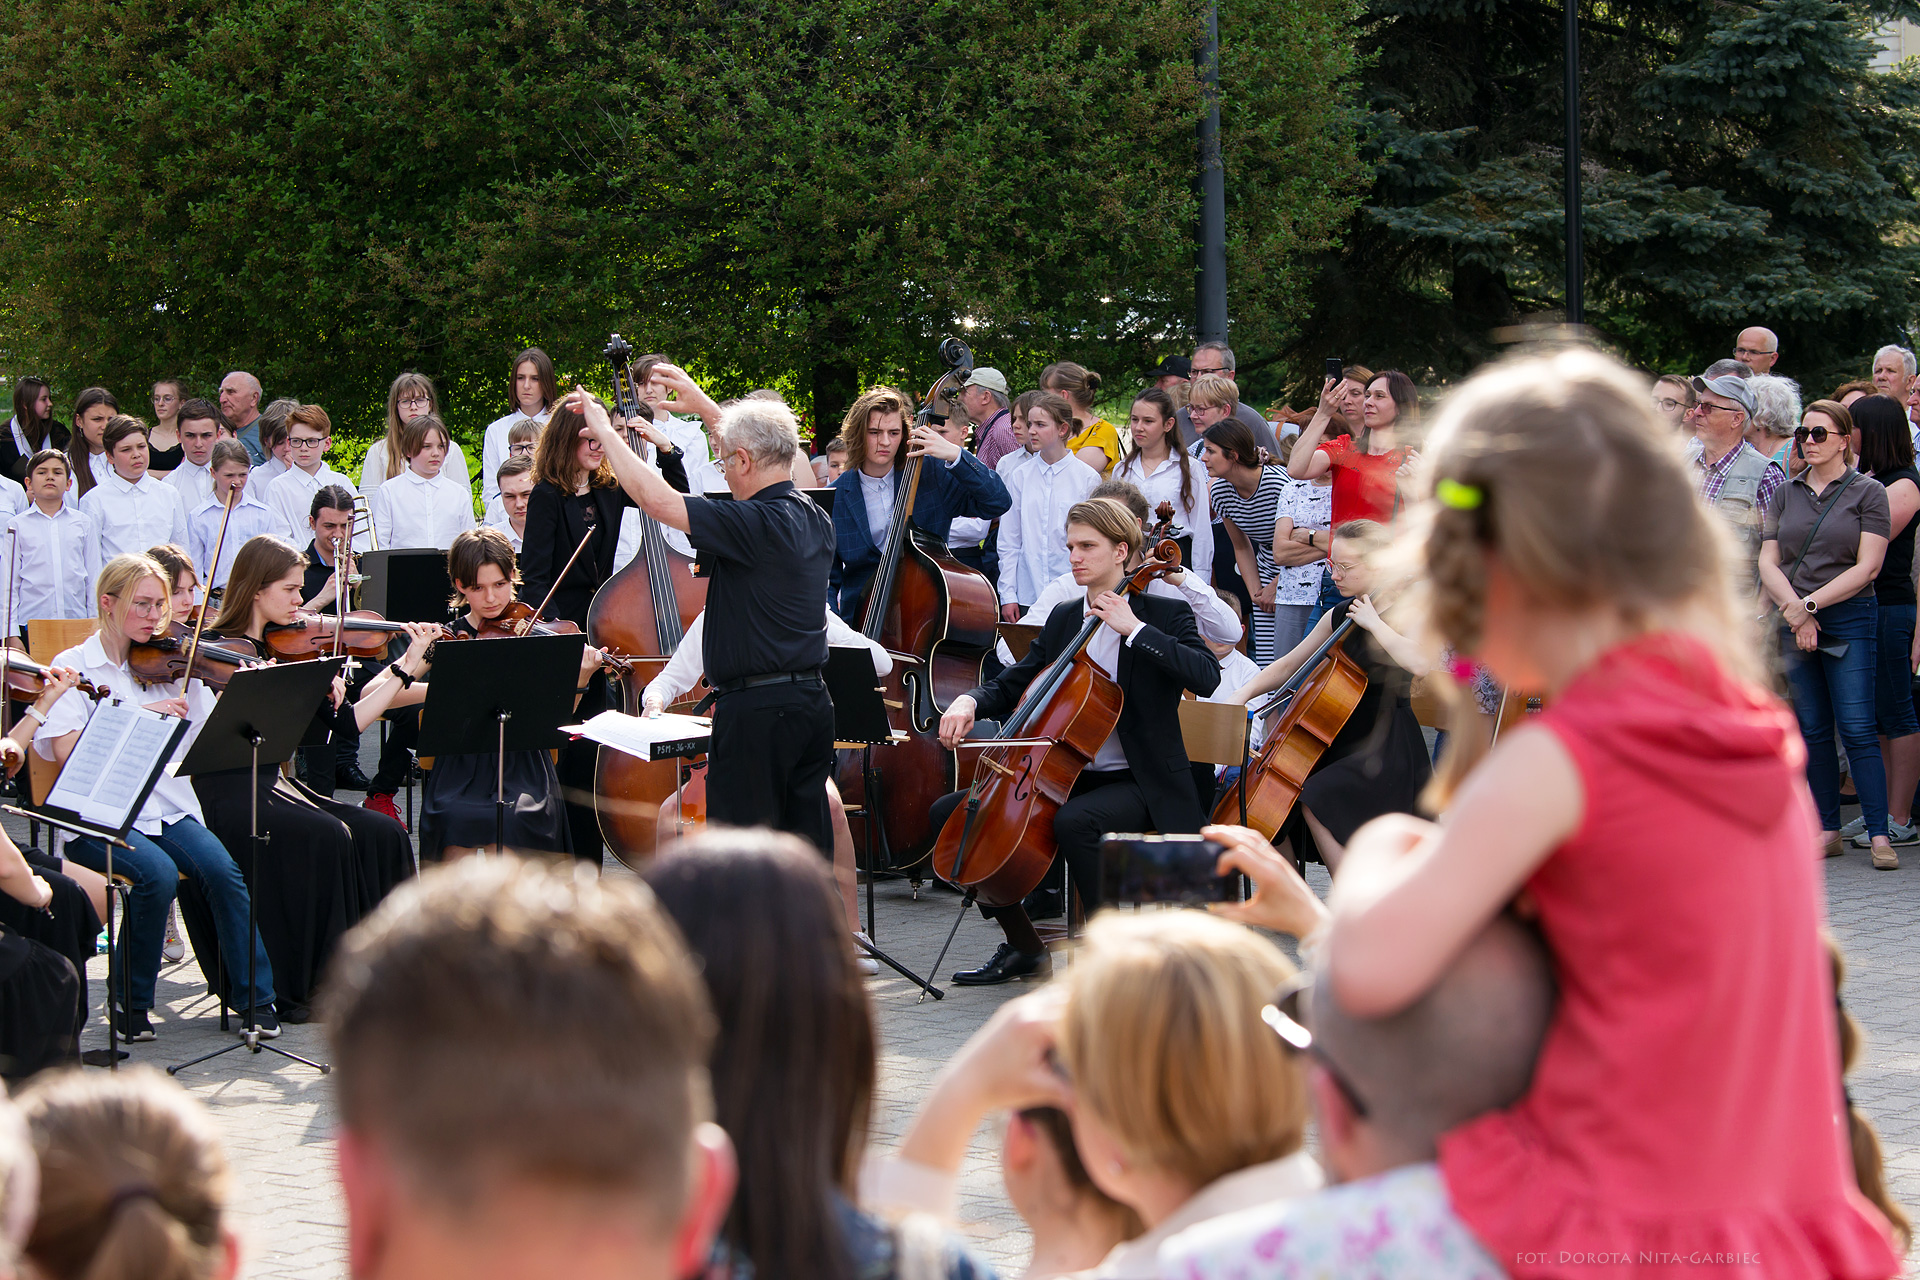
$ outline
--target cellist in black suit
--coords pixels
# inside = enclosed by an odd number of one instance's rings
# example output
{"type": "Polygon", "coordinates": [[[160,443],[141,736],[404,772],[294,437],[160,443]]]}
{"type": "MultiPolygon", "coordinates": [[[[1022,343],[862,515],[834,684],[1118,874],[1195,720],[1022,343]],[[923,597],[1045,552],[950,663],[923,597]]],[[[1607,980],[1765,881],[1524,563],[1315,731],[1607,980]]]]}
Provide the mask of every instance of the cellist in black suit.
{"type": "MultiPolygon", "coordinates": [[[[1119,685],[1125,699],[1117,727],[1081,775],[1055,819],[1054,836],[1073,883],[1089,913],[1100,903],[1099,845],[1108,831],[1195,832],[1204,821],[1183,741],[1178,708],[1184,689],[1205,697],[1217,687],[1221,669],[1200,636],[1193,612],[1184,600],[1140,594],[1117,594],[1144,536],[1134,515],[1112,498],[1079,502],[1068,512],[1066,534],[1074,580],[1086,589],[1085,599],[1056,606],[1024,657],[991,681],[955,699],[940,721],[941,740],[952,747],[967,735],[978,718],[1000,720],[1012,713],[1031,682],[1074,642],[1090,612],[1105,622],[1086,646],[1086,655],[1119,685]]],[[[1007,939],[984,966],[952,975],[958,985],[991,985],[1041,972],[1046,951],[1022,906],[981,909],[999,922],[1007,939]]],[[[957,791],[935,803],[933,821],[938,829],[966,793],[957,791]]]]}

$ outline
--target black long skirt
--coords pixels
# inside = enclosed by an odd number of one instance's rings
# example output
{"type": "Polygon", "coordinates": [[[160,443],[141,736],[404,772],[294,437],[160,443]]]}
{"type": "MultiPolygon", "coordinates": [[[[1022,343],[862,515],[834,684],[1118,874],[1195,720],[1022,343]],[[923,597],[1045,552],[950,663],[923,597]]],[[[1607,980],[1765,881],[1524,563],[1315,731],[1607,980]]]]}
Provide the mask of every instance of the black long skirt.
{"type": "Polygon", "coordinates": [[[78,1038],[87,1016],[83,981],[71,962],[48,946],[10,931],[0,931],[0,1078],[14,1085],[46,1067],[79,1062],[78,1038]]]}
{"type": "MultiPolygon", "coordinates": [[[[424,788],[419,828],[421,860],[440,860],[443,848],[483,848],[495,844],[497,825],[495,807],[497,753],[436,756],[424,788]]],[[[507,752],[504,764],[505,846],[518,852],[573,853],[569,823],[553,758],[545,751],[507,752]]]]}
{"type": "MultiPolygon", "coordinates": [[[[1333,747],[1351,746],[1337,755],[1332,748],[1320,761],[1301,789],[1301,805],[1310,810],[1342,847],[1363,823],[1388,813],[1417,813],[1420,794],[1432,776],[1431,762],[1420,727],[1407,701],[1397,700],[1364,736],[1342,734],[1333,747]]],[[[1310,836],[1302,847],[1312,850],[1310,836]]]]}
{"type": "Polygon", "coordinates": [[[290,784],[297,793],[346,825],[353,837],[355,878],[351,907],[354,924],[372,912],[399,883],[415,873],[412,847],[405,826],[384,814],[321,796],[301,783],[290,784]]]}
{"type": "Polygon", "coordinates": [[[0,927],[45,945],[69,960],[82,975],[94,954],[102,924],[90,898],[78,883],[56,869],[58,861],[34,851],[25,851],[30,868],[48,882],[54,895],[46,911],[32,907],[0,893],[0,927]]]}

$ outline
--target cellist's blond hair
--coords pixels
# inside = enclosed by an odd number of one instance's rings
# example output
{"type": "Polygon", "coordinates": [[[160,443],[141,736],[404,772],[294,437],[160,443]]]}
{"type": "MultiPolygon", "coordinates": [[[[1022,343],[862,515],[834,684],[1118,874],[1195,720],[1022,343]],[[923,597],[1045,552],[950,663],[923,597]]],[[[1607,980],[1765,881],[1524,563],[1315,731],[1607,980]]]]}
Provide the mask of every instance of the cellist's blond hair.
{"type": "Polygon", "coordinates": [[[1140,550],[1145,538],[1138,520],[1121,501],[1115,498],[1088,498],[1076,504],[1068,511],[1065,526],[1080,524],[1092,529],[1111,542],[1126,545],[1130,558],[1140,550]]]}

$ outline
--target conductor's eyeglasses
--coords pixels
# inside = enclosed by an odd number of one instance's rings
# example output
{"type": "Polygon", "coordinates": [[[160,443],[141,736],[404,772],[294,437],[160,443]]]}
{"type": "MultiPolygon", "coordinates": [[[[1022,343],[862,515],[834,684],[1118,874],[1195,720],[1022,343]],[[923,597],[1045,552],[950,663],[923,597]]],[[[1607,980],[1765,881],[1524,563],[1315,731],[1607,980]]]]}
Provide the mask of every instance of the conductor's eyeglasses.
{"type": "Polygon", "coordinates": [[[1295,974],[1276,991],[1272,1001],[1261,1009],[1261,1018],[1275,1033],[1289,1053],[1310,1055],[1318,1062],[1341,1093],[1356,1117],[1367,1118],[1369,1108],[1356,1090],[1318,1044],[1307,1025],[1302,999],[1312,988],[1313,974],[1304,971],[1295,974]]]}

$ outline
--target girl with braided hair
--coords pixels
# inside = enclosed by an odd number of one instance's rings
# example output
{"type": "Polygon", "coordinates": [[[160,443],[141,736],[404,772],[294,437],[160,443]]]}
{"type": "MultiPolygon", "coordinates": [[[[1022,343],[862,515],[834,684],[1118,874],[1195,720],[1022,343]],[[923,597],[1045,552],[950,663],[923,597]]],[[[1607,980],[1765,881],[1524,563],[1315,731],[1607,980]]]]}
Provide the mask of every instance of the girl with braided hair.
{"type": "Polygon", "coordinates": [[[1546,710],[1487,750],[1485,732],[1456,734],[1435,793],[1445,825],[1396,814],[1368,825],[1350,841],[1331,896],[1324,960],[1341,1005],[1356,1017],[1386,1017],[1408,1007],[1497,913],[1516,903],[1536,920],[1555,958],[1558,1004],[1525,1099],[1447,1133],[1438,1154],[1453,1208],[1513,1277],[1567,1273],[1567,1259],[1625,1259],[1637,1275],[1689,1275],[1699,1254],[1777,1274],[1886,1277],[1900,1270],[1886,1219],[1855,1186],[1847,1144],[1830,967],[1822,943],[1816,818],[1803,773],[1804,750],[1793,715],[1757,682],[1757,665],[1736,613],[1731,540],[1696,496],[1671,429],[1652,410],[1647,381],[1591,350],[1518,359],[1475,376],[1450,398],[1428,442],[1430,496],[1411,534],[1429,581],[1432,639],[1488,667],[1504,686],[1546,695],[1546,710]]]}

